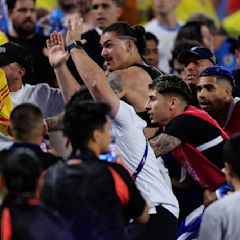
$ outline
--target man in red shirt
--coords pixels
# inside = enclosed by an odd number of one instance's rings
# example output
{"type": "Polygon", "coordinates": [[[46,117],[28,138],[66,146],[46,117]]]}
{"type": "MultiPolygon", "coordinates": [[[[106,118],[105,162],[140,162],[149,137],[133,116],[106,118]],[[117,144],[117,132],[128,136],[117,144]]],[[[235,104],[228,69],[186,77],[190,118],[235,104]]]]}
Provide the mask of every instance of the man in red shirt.
{"type": "Polygon", "coordinates": [[[214,66],[206,69],[201,73],[199,82],[197,85],[197,96],[200,108],[205,111],[208,112],[229,135],[240,132],[240,124],[239,120],[240,108],[240,98],[237,97],[233,98],[232,91],[235,85],[235,81],[231,73],[226,69],[220,66],[214,66]]]}

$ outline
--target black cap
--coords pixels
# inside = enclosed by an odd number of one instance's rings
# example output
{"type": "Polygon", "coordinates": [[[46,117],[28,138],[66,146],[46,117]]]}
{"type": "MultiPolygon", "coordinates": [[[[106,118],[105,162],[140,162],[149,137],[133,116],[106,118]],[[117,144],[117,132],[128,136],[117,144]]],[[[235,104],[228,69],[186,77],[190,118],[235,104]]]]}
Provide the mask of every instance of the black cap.
{"type": "Polygon", "coordinates": [[[31,66],[32,68],[32,59],[30,55],[25,48],[24,49],[21,45],[14,43],[9,42],[2,45],[0,45],[0,67],[5,66],[11,63],[16,62],[27,70],[29,70],[31,66]]]}
{"type": "Polygon", "coordinates": [[[194,46],[196,47],[193,47],[189,50],[184,51],[181,53],[180,54],[178,58],[178,61],[186,66],[192,58],[193,59],[199,59],[197,60],[204,59],[209,59],[213,64],[217,64],[215,62],[215,58],[212,52],[207,48],[199,46],[194,46]]]}

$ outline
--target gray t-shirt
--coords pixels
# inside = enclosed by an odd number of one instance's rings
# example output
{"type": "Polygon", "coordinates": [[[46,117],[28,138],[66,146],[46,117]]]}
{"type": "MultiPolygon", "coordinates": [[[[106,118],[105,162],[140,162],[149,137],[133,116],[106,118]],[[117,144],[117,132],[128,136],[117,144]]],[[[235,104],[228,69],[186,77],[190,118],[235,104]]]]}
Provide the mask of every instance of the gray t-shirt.
{"type": "Polygon", "coordinates": [[[54,116],[61,113],[64,109],[65,104],[62,95],[61,90],[56,88],[49,87],[49,85],[47,84],[42,83],[34,85],[27,84],[23,85],[21,89],[16,92],[10,92],[11,100],[12,100],[13,108],[20,104],[25,103],[31,103],[39,107],[43,114],[43,118],[54,116]]]}
{"type": "Polygon", "coordinates": [[[215,202],[212,204],[205,210],[200,228],[199,240],[205,240],[209,239],[214,240],[240,240],[240,230],[239,226],[240,218],[240,191],[238,191],[233,193],[233,194],[215,202]]]}

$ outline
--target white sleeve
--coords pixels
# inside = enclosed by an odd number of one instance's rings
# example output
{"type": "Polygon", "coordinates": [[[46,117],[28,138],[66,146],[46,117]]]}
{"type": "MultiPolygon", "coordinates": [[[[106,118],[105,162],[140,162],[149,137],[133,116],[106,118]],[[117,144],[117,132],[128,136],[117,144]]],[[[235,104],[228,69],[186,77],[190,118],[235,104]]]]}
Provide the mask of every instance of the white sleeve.
{"type": "Polygon", "coordinates": [[[119,109],[116,115],[112,121],[112,125],[114,133],[114,134],[119,135],[123,135],[127,132],[128,133],[134,128],[132,127],[143,129],[147,125],[145,121],[140,118],[136,113],[132,106],[122,101],[120,101],[120,104],[119,109]]]}

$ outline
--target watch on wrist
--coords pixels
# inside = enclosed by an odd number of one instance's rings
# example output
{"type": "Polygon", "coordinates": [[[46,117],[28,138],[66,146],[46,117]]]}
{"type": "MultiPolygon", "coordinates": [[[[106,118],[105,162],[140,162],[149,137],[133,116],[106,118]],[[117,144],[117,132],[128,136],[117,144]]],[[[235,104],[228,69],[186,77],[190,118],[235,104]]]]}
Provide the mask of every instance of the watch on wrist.
{"type": "Polygon", "coordinates": [[[82,45],[81,41],[74,41],[74,42],[67,46],[66,48],[69,53],[70,53],[71,49],[75,48],[82,49],[83,47],[83,43],[82,45]]]}

